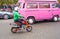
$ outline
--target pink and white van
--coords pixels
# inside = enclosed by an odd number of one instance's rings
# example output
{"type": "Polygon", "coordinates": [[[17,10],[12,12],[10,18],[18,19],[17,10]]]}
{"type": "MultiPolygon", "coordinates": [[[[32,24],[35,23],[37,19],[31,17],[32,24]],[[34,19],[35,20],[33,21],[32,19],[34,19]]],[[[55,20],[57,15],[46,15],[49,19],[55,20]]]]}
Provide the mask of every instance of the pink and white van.
{"type": "Polygon", "coordinates": [[[45,0],[41,1],[43,0],[19,0],[18,3],[20,3],[20,7],[18,11],[19,11],[20,14],[24,16],[24,19],[27,19],[30,24],[32,24],[36,21],[49,20],[58,21],[58,20],[60,17],[60,4],[57,4],[59,3],[55,0],[53,0],[47,1],[49,0],[43,1],[45,0]]]}

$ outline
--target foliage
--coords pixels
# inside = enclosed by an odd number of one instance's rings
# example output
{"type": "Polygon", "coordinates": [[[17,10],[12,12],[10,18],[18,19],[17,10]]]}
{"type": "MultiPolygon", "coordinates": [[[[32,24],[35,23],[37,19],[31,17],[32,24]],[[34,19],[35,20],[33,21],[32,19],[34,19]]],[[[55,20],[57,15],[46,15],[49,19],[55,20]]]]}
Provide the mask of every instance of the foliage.
{"type": "Polygon", "coordinates": [[[58,0],[59,2],[60,4],[60,0],[58,0]]]}
{"type": "MultiPolygon", "coordinates": [[[[0,0],[0,5],[5,4],[9,5],[10,4],[16,4],[18,0],[0,0]]],[[[60,4],[60,0],[58,0],[59,2],[60,4]]]]}
{"type": "Polygon", "coordinates": [[[0,0],[0,5],[5,4],[9,5],[10,4],[16,4],[18,0],[0,0]]]}

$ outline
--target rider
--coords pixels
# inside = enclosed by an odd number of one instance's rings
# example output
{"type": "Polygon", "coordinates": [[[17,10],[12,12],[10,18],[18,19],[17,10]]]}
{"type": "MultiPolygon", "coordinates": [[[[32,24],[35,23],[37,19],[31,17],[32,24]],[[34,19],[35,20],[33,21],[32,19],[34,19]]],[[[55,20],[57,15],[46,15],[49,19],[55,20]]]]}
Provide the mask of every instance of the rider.
{"type": "Polygon", "coordinates": [[[13,13],[14,15],[13,16],[14,22],[18,25],[16,26],[20,26],[21,29],[22,27],[22,22],[23,16],[21,16],[18,12],[18,7],[15,7],[13,13]]]}

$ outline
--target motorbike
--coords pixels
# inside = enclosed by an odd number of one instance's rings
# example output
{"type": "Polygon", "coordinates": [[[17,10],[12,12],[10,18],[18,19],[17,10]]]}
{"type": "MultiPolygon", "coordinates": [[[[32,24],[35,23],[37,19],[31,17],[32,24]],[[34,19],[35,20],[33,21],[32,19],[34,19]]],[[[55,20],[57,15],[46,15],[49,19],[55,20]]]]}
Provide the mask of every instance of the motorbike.
{"type": "Polygon", "coordinates": [[[14,24],[9,23],[11,24],[9,25],[13,25],[13,27],[11,27],[11,32],[13,33],[17,33],[17,31],[23,30],[27,30],[29,32],[33,31],[32,30],[32,26],[27,22],[29,21],[26,20],[22,21],[22,28],[24,29],[19,29],[21,28],[14,23],[14,24]]]}

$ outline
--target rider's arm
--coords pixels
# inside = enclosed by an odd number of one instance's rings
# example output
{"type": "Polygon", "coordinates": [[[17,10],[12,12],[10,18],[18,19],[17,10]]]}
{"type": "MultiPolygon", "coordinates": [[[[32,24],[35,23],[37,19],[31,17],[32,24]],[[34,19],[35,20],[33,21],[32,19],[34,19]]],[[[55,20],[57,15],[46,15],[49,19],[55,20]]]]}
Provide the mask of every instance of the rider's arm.
{"type": "Polygon", "coordinates": [[[20,18],[25,18],[23,16],[18,13],[17,12],[17,16],[20,18]]]}
{"type": "Polygon", "coordinates": [[[21,15],[18,17],[23,18],[25,18],[21,15]]]}
{"type": "Polygon", "coordinates": [[[18,13],[15,14],[19,17],[21,15],[18,13]]]}

